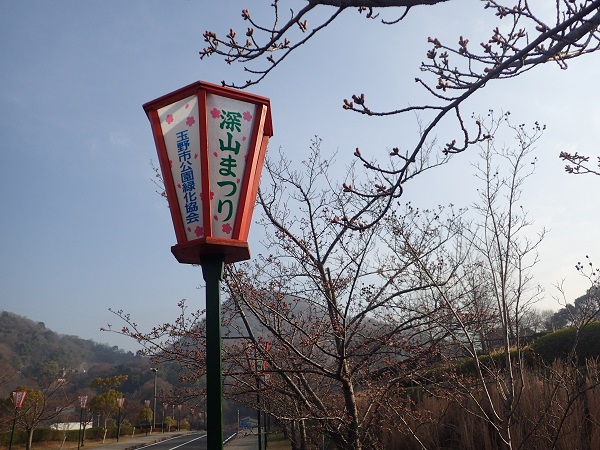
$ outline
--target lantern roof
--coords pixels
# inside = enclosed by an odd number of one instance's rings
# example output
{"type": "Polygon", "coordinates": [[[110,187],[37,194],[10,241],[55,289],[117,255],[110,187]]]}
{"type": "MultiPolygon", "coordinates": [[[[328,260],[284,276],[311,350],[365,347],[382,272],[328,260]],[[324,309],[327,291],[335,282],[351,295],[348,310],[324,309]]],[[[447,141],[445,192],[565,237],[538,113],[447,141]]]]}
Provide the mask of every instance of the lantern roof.
{"type": "Polygon", "coordinates": [[[178,99],[182,99],[194,95],[197,91],[202,90],[217,95],[252,103],[260,103],[269,106],[265,120],[265,124],[263,133],[269,137],[273,136],[273,130],[270,103],[270,99],[260,96],[242,91],[224,87],[219,85],[202,81],[198,81],[144,104],[143,108],[147,114],[152,110],[157,110],[172,103],[178,99]]]}

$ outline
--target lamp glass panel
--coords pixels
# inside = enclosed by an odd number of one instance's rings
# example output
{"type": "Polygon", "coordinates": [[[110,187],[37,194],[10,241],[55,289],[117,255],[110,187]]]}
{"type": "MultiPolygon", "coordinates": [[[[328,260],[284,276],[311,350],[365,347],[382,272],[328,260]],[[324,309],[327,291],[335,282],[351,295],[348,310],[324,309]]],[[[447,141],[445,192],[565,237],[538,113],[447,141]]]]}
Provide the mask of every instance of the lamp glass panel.
{"type": "Polygon", "coordinates": [[[212,216],[212,236],[220,238],[233,238],[234,229],[240,196],[252,135],[256,113],[256,105],[246,102],[232,99],[212,94],[207,94],[208,143],[209,147],[210,196],[212,216]]]}
{"type": "Polygon", "coordinates": [[[158,113],[168,157],[181,216],[187,239],[192,240],[204,237],[204,230],[202,210],[202,184],[200,162],[200,144],[198,100],[196,96],[191,96],[159,109],[158,113]]]}

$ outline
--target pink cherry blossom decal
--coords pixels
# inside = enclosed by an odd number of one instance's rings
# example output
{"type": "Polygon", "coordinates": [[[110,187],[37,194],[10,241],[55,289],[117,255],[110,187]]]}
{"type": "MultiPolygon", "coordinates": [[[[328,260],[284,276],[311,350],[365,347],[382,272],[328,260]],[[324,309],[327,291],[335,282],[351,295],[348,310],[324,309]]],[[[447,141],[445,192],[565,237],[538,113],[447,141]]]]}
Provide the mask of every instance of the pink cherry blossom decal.
{"type": "Polygon", "coordinates": [[[242,137],[242,141],[244,141],[248,138],[245,136],[244,136],[242,137]]]}
{"type": "Polygon", "coordinates": [[[197,159],[199,155],[197,153],[195,154],[194,155],[194,159],[197,159]]]}
{"type": "Polygon", "coordinates": [[[204,232],[203,227],[197,226],[194,231],[194,232],[198,238],[199,237],[203,236],[204,232]]]}
{"type": "Polygon", "coordinates": [[[181,187],[181,184],[177,184],[177,187],[181,189],[182,185],[181,187]]]}
{"type": "Polygon", "coordinates": [[[213,218],[215,221],[218,221],[218,216],[216,215],[214,215],[213,218]]]}
{"type": "Polygon", "coordinates": [[[232,228],[230,224],[228,223],[224,223],[222,227],[222,231],[227,234],[230,234],[232,230],[232,228]]]}
{"type": "Polygon", "coordinates": [[[169,160],[169,165],[172,169],[172,162],[173,164],[172,160],[169,160]]]}
{"type": "Polygon", "coordinates": [[[192,116],[191,116],[187,118],[186,123],[189,127],[190,126],[194,125],[195,121],[194,117],[192,116]]]}
{"type": "Polygon", "coordinates": [[[185,109],[188,109],[189,107],[189,103],[187,103],[186,102],[185,109]]]}
{"type": "Polygon", "coordinates": [[[216,157],[218,157],[218,153],[216,152],[215,152],[212,154],[216,157]]]}
{"type": "Polygon", "coordinates": [[[210,112],[211,115],[213,119],[215,119],[219,118],[221,113],[219,109],[215,108],[213,108],[210,112]]]}
{"type": "Polygon", "coordinates": [[[247,111],[243,113],[243,119],[249,122],[250,121],[251,121],[253,116],[252,115],[250,112],[247,111]]]}
{"type": "Polygon", "coordinates": [[[174,118],[172,114],[168,114],[166,119],[166,123],[169,124],[171,124],[174,120],[174,118]]]}
{"type": "Polygon", "coordinates": [[[191,227],[187,227],[187,231],[190,232],[191,232],[191,227]]]}
{"type": "Polygon", "coordinates": [[[213,200],[214,196],[215,192],[214,194],[214,191],[211,191],[210,194],[210,200],[213,200]]]}
{"type": "Polygon", "coordinates": [[[241,183],[240,182],[240,179],[239,178],[236,180],[237,184],[241,183]]]}

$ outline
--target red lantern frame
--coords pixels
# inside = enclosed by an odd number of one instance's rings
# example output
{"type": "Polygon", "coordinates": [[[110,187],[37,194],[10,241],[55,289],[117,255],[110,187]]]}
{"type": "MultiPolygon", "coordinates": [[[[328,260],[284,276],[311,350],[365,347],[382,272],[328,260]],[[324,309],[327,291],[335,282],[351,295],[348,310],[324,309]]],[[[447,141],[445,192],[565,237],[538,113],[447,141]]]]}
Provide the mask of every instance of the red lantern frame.
{"type": "Polygon", "coordinates": [[[237,90],[199,81],[147,103],[143,107],[150,121],[154,137],[168,202],[178,244],[171,248],[172,253],[180,263],[191,264],[200,264],[208,257],[212,258],[217,257],[228,263],[250,259],[250,254],[247,240],[268,142],[273,133],[270,104],[269,99],[237,90]],[[214,235],[212,220],[213,214],[211,201],[207,199],[211,184],[209,155],[214,149],[209,148],[209,132],[207,104],[207,94],[248,103],[255,106],[254,120],[245,165],[231,238],[214,235]],[[200,161],[201,185],[204,196],[201,209],[203,230],[203,236],[191,240],[187,234],[182,216],[164,135],[159,116],[159,110],[190,97],[196,97],[198,106],[199,148],[200,161]]]}
{"type": "Polygon", "coordinates": [[[25,397],[26,397],[27,391],[13,391],[12,393],[11,400],[15,409],[20,409],[23,405],[25,397]]]}

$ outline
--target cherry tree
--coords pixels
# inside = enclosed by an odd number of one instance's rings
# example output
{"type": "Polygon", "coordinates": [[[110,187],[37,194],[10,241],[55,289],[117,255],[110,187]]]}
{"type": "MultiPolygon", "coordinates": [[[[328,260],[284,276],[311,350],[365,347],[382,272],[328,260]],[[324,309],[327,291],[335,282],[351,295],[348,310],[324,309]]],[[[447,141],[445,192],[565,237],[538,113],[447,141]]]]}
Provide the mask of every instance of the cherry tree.
{"type": "Polygon", "coordinates": [[[42,389],[35,389],[22,387],[18,387],[17,390],[27,392],[23,405],[16,416],[16,425],[26,433],[26,441],[25,446],[26,450],[30,450],[32,447],[34,431],[41,425],[58,417],[75,403],[73,396],[68,393],[66,387],[66,380],[62,379],[55,379],[42,389]]]}
{"type": "MultiPolygon", "coordinates": [[[[460,216],[442,208],[424,212],[408,204],[402,214],[391,213],[368,229],[356,230],[343,216],[357,198],[342,192],[329,177],[334,163],[320,154],[320,140],[314,140],[311,152],[298,169],[285,158],[267,162],[264,186],[259,193],[259,203],[264,210],[265,244],[270,254],[256,258],[250,263],[228,268],[225,280],[237,319],[235,335],[248,337],[232,346],[228,353],[233,391],[252,400],[256,391],[268,391],[269,404],[257,404],[285,423],[298,424],[296,430],[299,436],[307,435],[305,423],[317,423],[319,432],[341,449],[378,448],[380,437],[377,430],[394,425],[385,419],[388,407],[405,408],[405,399],[390,400],[389,393],[413,373],[438,359],[438,344],[448,332],[434,327],[434,312],[421,307],[417,293],[438,285],[452,283],[454,268],[442,264],[447,245],[461,230],[460,216]],[[245,362],[248,344],[267,363],[260,371],[270,379],[268,384],[245,362]],[[436,271],[434,278],[425,278],[423,266],[436,271]],[[266,340],[270,345],[270,351],[263,350],[266,340]]],[[[362,220],[368,221],[381,212],[374,208],[363,213],[362,220]]],[[[304,446],[300,438],[297,449],[304,446]]]]}
{"type": "Polygon", "coordinates": [[[600,156],[596,156],[597,160],[594,164],[590,162],[590,156],[581,155],[577,153],[561,152],[560,157],[562,160],[568,163],[565,167],[565,171],[570,174],[580,175],[583,174],[592,174],[600,176],[600,156]],[[593,165],[597,163],[597,168],[593,165]]]}
{"type": "MultiPolygon", "coordinates": [[[[331,178],[336,163],[320,154],[321,141],[315,137],[308,156],[298,168],[283,156],[266,162],[259,198],[265,230],[265,247],[269,253],[257,256],[250,262],[227,267],[225,273],[226,300],[222,307],[224,335],[223,356],[225,395],[276,418],[287,430],[295,449],[304,449],[317,432],[342,449],[378,448],[381,444],[379,429],[397,426],[387,419],[390,407],[401,413],[407,407],[405,397],[391,398],[389,394],[400,384],[406,383],[411,374],[428,366],[439,357],[438,343],[449,334],[434,321],[435,310],[422,308],[418,293],[434,286],[452,283],[455,266],[442,263],[450,250],[447,246],[461,231],[461,212],[441,207],[430,210],[421,210],[411,205],[396,205],[402,213],[392,212],[372,226],[362,229],[360,221],[371,221],[381,213],[379,205],[357,206],[358,198],[344,192],[340,182],[331,178]],[[352,221],[347,218],[347,211],[363,208],[361,215],[352,221]]],[[[128,314],[117,312],[128,324],[121,332],[137,339],[157,361],[177,361],[184,367],[182,374],[190,383],[189,397],[204,395],[198,382],[205,373],[205,337],[201,311],[186,314],[185,304],[181,302],[182,314],[175,322],[158,326],[149,332],[142,332],[128,314]]],[[[347,183],[356,184],[359,178],[351,167],[346,177],[347,183]]]]}
{"type": "MultiPolygon", "coordinates": [[[[449,403],[460,405],[461,412],[478,419],[488,430],[492,430],[499,449],[535,448],[540,442],[548,448],[559,448],[557,443],[568,441],[567,434],[571,432],[565,424],[591,390],[598,386],[597,378],[587,376],[578,363],[576,348],[581,330],[592,322],[599,309],[593,287],[583,299],[572,350],[562,364],[546,363],[530,352],[527,361],[524,355],[526,349],[521,335],[537,301],[543,293],[530,274],[537,261],[537,249],[546,234],[544,227],[536,227],[526,212],[522,197],[527,179],[533,175],[537,163],[532,151],[545,128],[536,123],[531,129],[523,125],[512,126],[507,114],[481,122],[490,139],[479,145],[481,156],[475,167],[475,175],[479,182],[479,199],[470,209],[473,220],[460,236],[468,243],[464,258],[454,273],[457,282],[434,286],[424,295],[423,305],[436,305],[434,317],[445,331],[457,352],[442,351],[441,356],[456,368],[456,355],[463,355],[470,360],[470,368],[465,375],[448,370],[442,378],[435,371],[415,375],[415,381],[433,397],[446,399],[449,403]],[[495,139],[501,128],[508,128],[515,136],[513,147],[502,145],[495,139]],[[535,410],[524,411],[526,398],[539,395],[544,392],[535,410]],[[572,382],[578,377],[586,382],[572,382]]],[[[598,271],[590,261],[587,268],[579,262],[577,269],[597,287],[598,271]]],[[[411,425],[407,420],[408,429],[418,437],[422,422],[416,421],[411,425]]],[[[584,440],[590,438],[583,433],[577,438],[584,440]]],[[[453,253],[448,256],[455,259],[461,253],[453,253]]]]}
{"type": "MultiPolygon", "coordinates": [[[[457,36],[455,43],[443,42],[433,34],[429,38],[430,47],[420,68],[423,75],[414,80],[423,89],[426,100],[419,104],[403,105],[391,110],[380,110],[369,103],[364,93],[349,95],[342,105],[345,110],[376,117],[417,113],[425,118],[421,135],[413,143],[401,142],[391,153],[395,164],[377,163],[357,150],[355,155],[368,169],[376,171],[384,181],[361,189],[350,185],[345,187],[370,204],[377,198],[388,198],[387,208],[392,204],[389,198],[401,195],[405,177],[433,136],[436,128],[443,118],[453,118],[456,125],[455,137],[440,149],[446,154],[460,153],[475,143],[485,141],[487,137],[479,121],[463,113],[464,102],[492,83],[517,77],[535,68],[550,63],[567,70],[569,61],[597,51],[600,47],[600,35],[596,32],[600,22],[600,0],[586,0],[579,2],[568,0],[556,0],[551,3],[520,0],[508,3],[498,0],[485,0],[480,3],[482,11],[478,13],[476,1],[472,3],[473,13],[494,15],[495,23],[487,37],[457,36]]],[[[243,82],[223,81],[226,86],[244,88],[261,81],[286,60],[290,60],[293,52],[310,41],[334,21],[342,20],[344,14],[353,11],[363,14],[367,20],[379,20],[383,26],[401,27],[416,9],[429,7],[432,15],[442,0],[308,0],[300,9],[283,9],[284,0],[269,1],[272,8],[272,21],[265,23],[246,8],[240,13],[247,29],[238,33],[233,26],[226,35],[210,30],[204,33],[205,48],[199,53],[202,58],[220,56],[229,64],[241,64],[250,78],[243,82]]],[[[579,159],[573,167],[574,173],[593,172],[579,159]]]]}
{"type": "MultiPolygon", "coordinates": [[[[487,288],[498,341],[495,346],[501,354],[501,364],[494,359],[485,364],[479,357],[481,346],[474,338],[484,324],[465,320],[465,315],[453,307],[452,297],[463,295],[470,290],[462,288],[455,292],[442,288],[436,288],[436,293],[447,306],[461,333],[453,333],[453,338],[474,363],[478,389],[470,389],[468,383],[457,383],[457,393],[473,399],[481,393],[482,397],[475,403],[479,408],[471,413],[484,416],[497,433],[503,448],[511,449],[516,447],[512,433],[514,415],[524,386],[520,371],[524,364],[521,359],[520,323],[525,313],[539,297],[540,289],[536,287],[529,271],[537,261],[536,249],[546,233],[543,228],[536,232],[530,232],[533,224],[523,208],[521,197],[525,180],[534,172],[535,159],[530,155],[544,128],[536,124],[531,131],[522,126],[511,126],[507,114],[486,125],[486,131],[490,136],[496,135],[500,126],[507,126],[514,132],[517,144],[515,148],[498,145],[492,136],[481,146],[481,157],[475,173],[482,185],[478,190],[480,199],[472,208],[477,217],[474,224],[464,236],[472,245],[471,257],[480,269],[480,279],[487,288]],[[500,401],[495,398],[495,393],[499,393],[500,401]]],[[[467,264],[461,269],[471,271],[467,264]]]]}

